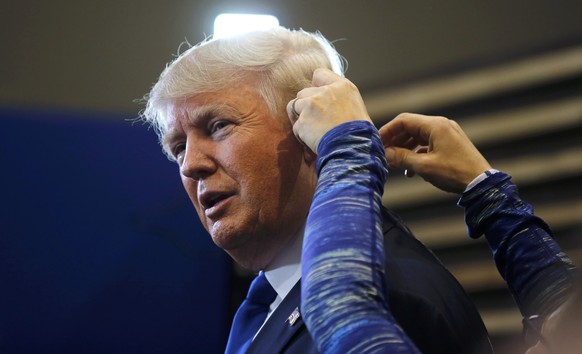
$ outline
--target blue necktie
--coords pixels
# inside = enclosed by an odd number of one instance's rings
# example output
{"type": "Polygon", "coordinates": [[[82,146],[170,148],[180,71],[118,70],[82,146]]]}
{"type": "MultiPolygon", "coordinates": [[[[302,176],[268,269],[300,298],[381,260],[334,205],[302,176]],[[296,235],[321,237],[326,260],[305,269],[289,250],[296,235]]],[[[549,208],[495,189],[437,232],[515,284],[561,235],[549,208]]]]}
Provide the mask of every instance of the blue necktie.
{"type": "Polygon", "coordinates": [[[240,306],[234,318],[225,352],[225,354],[240,354],[245,353],[253,338],[264,322],[268,313],[270,304],[275,300],[277,294],[267,280],[264,272],[260,272],[259,276],[255,278],[251,284],[247,297],[240,306]]]}

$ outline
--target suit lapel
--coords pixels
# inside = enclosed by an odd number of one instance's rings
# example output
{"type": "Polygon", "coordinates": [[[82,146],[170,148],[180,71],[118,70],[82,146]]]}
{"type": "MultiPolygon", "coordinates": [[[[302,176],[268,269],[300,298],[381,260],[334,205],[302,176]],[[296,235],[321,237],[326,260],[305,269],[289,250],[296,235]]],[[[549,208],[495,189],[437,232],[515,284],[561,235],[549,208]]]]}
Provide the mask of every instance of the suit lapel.
{"type": "Polygon", "coordinates": [[[297,311],[300,305],[301,291],[300,280],[293,288],[269,318],[263,327],[252,342],[246,353],[248,354],[255,353],[280,353],[297,331],[305,326],[301,316],[297,317],[297,311]]]}

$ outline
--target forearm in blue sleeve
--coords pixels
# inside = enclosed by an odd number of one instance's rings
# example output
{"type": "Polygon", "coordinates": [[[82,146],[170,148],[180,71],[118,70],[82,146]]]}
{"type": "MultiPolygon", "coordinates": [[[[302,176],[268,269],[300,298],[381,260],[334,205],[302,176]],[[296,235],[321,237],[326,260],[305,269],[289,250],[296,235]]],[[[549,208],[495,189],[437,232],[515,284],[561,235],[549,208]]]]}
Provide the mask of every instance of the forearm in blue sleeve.
{"type": "Polygon", "coordinates": [[[519,198],[516,187],[510,180],[512,176],[499,172],[489,177],[462,195],[459,205],[465,208],[465,219],[470,237],[477,238],[484,234],[492,250],[497,268],[507,283],[522,313],[527,316],[535,313],[544,314],[558,306],[563,302],[571,283],[573,264],[555,241],[548,225],[540,218],[534,215],[532,206],[519,198]]]}
{"type": "Polygon", "coordinates": [[[302,311],[308,328],[321,353],[418,353],[417,349],[394,321],[385,298],[383,237],[381,223],[381,197],[387,172],[384,150],[376,129],[369,122],[355,121],[343,124],[333,129],[324,136],[318,148],[319,154],[317,167],[319,179],[307,222],[302,259],[302,311]]]}

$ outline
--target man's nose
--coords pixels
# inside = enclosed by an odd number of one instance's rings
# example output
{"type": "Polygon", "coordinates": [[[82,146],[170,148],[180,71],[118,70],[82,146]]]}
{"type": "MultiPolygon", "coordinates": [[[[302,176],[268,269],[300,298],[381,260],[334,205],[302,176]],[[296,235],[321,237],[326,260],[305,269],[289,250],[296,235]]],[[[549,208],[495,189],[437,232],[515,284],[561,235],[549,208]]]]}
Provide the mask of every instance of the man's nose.
{"type": "Polygon", "coordinates": [[[181,174],[185,177],[197,180],[203,179],[213,174],[216,170],[216,163],[214,159],[214,155],[211,148],[201,145],[187,144],[180,170],[181,174]]]}

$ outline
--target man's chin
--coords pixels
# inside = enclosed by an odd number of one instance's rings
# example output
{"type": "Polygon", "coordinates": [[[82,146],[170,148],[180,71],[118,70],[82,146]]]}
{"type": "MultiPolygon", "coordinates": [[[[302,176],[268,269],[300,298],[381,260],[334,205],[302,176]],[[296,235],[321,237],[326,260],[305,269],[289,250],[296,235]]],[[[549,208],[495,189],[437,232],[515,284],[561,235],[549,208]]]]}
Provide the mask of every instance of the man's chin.
{"type": "Polygon", "coordinates": [[[237,249],[240,249],[244,243],[241,237],[237,237],[236,235],[232,235],[228,234],[228,235],[217,233],[211,233],[212,239],[215,245],[224,250],[229,254],[237,252],[237,249]]]}
{"type": "Polygon", "coordinates": [[[239,230],[234,229],[225,227],[227,225],[215,223],[209,231],[209,233],[215,245],[224,250],[231,255],[241,253],[242,251],[249,242],[248,238],[248,233],[245,233],[239,230]]]}
{"type": "Polygon", "coordinates": [[[244,237],[232,237],[232,235],[225,236],[224,234],[217,237],[213,236],[213,240],[216,245],[221,248],[240,266],[246,269],[257,272],[265,267],[265,261],[264,256],[266,256],[263,252],[259,252],[255,247],[250,246],[250,242],[245,242],[244,237]]]}
{"type": "Polygon", "coordinates": [[[255,258],[244,257],[240,257],[229,253],[229,254],[236,264],[237,264],[241,267],[247,270],[257,273],[265,268],[264,266],[259,259],[255,258]]]}

